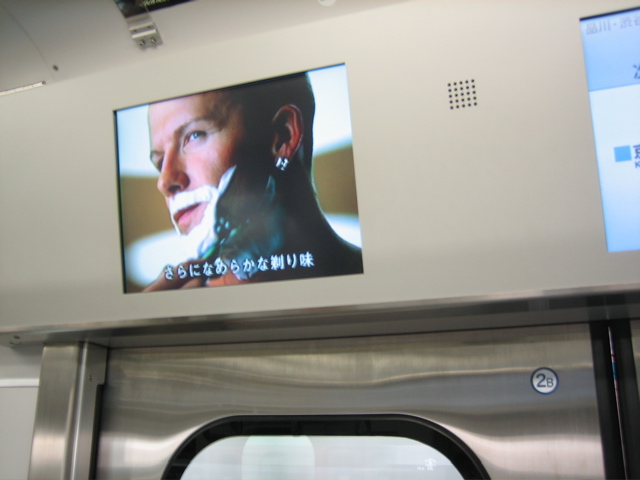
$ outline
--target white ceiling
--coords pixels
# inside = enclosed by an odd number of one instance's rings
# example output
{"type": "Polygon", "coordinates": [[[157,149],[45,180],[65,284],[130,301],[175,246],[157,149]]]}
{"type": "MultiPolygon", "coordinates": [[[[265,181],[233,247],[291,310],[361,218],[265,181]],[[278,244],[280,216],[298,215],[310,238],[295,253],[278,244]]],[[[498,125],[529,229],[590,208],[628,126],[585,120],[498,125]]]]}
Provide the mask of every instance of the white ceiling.
{"type": "Polygon", "coordinates": [[[401,2],[408,0],[336,0],[332,6],[325,6],[330,0],[283,0],[198,0],[152,12],[151,16],[160,32],[163,45],[142,50],[132,40],[127,24],[113,0],[0,0],[0,91],[42,81],[53,82],[80,76],[158,55],[172,54],[182,50],[271,30],[308,23],[401,2]]]}

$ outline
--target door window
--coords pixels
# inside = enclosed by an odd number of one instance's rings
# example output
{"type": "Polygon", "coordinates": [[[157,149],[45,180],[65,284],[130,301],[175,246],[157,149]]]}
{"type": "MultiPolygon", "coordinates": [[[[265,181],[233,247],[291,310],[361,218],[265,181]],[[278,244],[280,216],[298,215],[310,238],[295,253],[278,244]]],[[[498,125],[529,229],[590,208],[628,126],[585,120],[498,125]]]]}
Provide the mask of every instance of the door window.
{"type": "Polygon", "coordinates": [[[165,473],[164,479],[203,480],[368,480],[382,479],[387,480],[489,478],[477,458],[453,436],[432,424],[412,417],[338,417],[236,417],[215,422],[193,435],[176,453],[165,473]]]}

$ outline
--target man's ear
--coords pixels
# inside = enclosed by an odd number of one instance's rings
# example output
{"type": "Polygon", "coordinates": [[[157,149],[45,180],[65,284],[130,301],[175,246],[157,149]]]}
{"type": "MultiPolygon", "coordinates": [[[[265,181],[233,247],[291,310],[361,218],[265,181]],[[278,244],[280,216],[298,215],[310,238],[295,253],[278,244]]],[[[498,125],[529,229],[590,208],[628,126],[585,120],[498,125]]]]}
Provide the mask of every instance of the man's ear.
{"type": "Polygon", "coordinates": [[[298,151],[302,143],[303,131],[303,123],[301,111],[295,105],[286,105],[279,109],[272,121],[274,135],[272,147],[272,152],[275,157],[280,157],[292,159],[298,151]]]}

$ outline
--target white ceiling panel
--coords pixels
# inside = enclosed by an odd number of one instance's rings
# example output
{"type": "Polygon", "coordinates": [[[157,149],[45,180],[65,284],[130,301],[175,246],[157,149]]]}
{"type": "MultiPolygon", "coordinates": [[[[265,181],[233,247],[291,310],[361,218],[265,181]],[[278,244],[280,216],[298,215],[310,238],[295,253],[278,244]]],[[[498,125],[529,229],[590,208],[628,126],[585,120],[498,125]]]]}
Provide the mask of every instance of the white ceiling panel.
{"type": "Polygon", "coordinates": [[[126,22],[113,0],[0,0],[0,90],[6,90],[41,81],[58,81],[88,74],[157,55],[166,55],[205,44],[210,44],[277,29],[285,28],[402,2],[408,0],[337,0],[333,3],[326,0],[197,0],[152,12],[151,16],[159,31],[163,42],[160,46],[142,49],[133,42],[126,22]]]}

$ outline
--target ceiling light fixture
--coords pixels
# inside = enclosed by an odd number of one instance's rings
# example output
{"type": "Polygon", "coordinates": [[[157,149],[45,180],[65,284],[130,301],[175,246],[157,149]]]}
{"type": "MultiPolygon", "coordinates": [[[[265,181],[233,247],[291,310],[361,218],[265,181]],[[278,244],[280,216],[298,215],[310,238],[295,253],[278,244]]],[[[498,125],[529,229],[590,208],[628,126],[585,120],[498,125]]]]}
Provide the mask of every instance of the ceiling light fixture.
{"type": "Polygon", "coordinates": [[[0,91],[0,96],[16,93],[27,90],[43,86],[47,83],[45,81],[41,81],[33,84],[18,87],[2,91],[0,91]]]}

